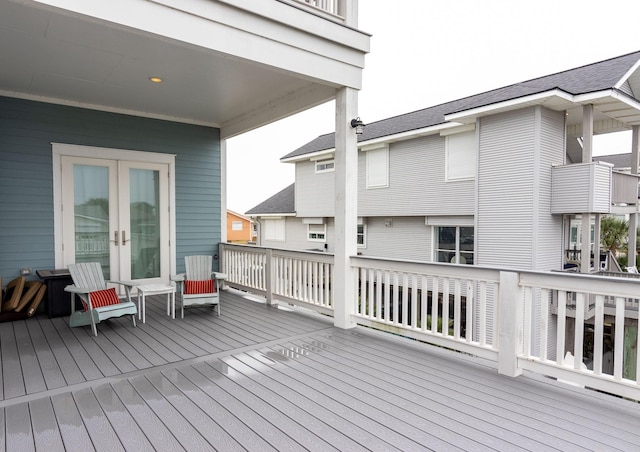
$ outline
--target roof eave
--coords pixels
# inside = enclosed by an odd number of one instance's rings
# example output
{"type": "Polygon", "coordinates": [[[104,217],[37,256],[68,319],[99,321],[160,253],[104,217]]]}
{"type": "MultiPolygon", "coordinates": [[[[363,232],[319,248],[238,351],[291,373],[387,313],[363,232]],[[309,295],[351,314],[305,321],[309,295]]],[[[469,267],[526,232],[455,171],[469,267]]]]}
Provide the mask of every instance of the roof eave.
{"type": "Polygon", "coordinates": [[[555,110],[562,110],[569,106],[575,102],[574,96],[560,89],[554,89],[530,95],[491,104],[485,105],[467,110],[451,113],[445,115],[445,121],[449,122],[468,123],[475,122],[476,118],[493,114],[520,109],[528,105],[546,105],[555,110]]]}

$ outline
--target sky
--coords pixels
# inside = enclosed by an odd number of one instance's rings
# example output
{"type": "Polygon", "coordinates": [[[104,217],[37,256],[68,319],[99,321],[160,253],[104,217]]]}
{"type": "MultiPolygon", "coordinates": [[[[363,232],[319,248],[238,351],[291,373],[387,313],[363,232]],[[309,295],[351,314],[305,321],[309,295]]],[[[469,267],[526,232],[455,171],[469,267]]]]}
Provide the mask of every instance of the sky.
{"type": "MultiPolygon", "coordinates": [[[[358,112],[364,123],[372,122],[436,105],[501,87],[640,50],[640,0],[619,0],[611,3],[588,0],[359,0],[359,29],[371,34],[371,52],[366,55],[362,89],[358,96],[358,112]]],[[[243,214],[294,182],[294,164],[280,162],[280,158],[319,136],[334,131],[335,112],[333,101],[231,139],[227,143],[227,209],[243,214]]],[[[594,137],[594,155],[630,152],[630,133],[594,137]]]]}

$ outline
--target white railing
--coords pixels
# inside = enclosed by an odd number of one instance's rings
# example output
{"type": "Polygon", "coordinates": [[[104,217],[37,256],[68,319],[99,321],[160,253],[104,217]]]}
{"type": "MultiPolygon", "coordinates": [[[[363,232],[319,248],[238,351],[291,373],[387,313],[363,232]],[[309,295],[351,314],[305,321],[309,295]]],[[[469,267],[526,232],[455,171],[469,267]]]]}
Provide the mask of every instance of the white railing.
{"type": "Polygon", "coordinates": [[[336,16],[341,16],[341,2],[346,0],[294,0],[300,3],[306,4],[318,9],[336,16]]]}
{"type": "MultiPolygon", "coordinates": [[[[638,332],[640,281],[635,279],[556,272],[534,272],[461,265],[412,262],[354,256],[351,260],[355,281],[355,290],[352,302],[352,318],[357,324],[391,332],[495,361],[501,374],[516,376],[526,370],[640,401],[640,347],[638,332]]],[[[333,270],[333,256],[325,253],[297,252],[238,245],[222,244],[221,251],[223,271],[229,275],[229,286],[264,295],[269,302],[280,300],[332,315],[331,274],[333,270]]]]}
{"type": "Polygon", "coordinates": [[[227,276],[226,284],[239,289],[263,295],[269,303],[275,298],[292,304],[310,308],[329,315],[332,310],[331,276],[333,271],[333,255],[315,252],[296,252],[263,248],[259,247],[223,244],[220,251],[222,259],[222,270],[227,276]]]}

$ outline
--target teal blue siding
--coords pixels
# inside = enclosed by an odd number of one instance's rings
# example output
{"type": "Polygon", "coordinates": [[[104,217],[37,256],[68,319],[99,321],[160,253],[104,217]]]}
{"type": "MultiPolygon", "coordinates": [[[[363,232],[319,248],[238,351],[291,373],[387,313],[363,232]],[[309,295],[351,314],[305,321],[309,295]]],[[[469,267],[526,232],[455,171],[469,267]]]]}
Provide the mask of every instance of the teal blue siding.
{"type": "Polygon", "coordinates": [[[54,239],[52,142],[172,154],[176,154],[176,246],[178,271],[184,270],[183,257],[189,254],[216,254],[221,235],[221,195],[220,138],[219,129],[24,100],[0,96],[0,275],[5,282],[17,276],[20,268],[45,269],[54,267],[54,239]]]}

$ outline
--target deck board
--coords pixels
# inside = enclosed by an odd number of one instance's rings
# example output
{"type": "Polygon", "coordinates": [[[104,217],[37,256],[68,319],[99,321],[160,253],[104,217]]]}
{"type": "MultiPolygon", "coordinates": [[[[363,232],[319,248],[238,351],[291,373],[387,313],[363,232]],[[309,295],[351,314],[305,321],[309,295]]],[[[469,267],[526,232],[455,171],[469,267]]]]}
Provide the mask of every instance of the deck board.
{"type": "Polygon", "coordinates": [[[31,414],[31,419],[34,437],[35,446],[36,450],[57,451],[64,450],[64,445],[59,431],[57,427],[57,422],[50,398],[40,398],[29,403],[29,410],[31,414]]]}
{"type": "Polygon", "coordinates": [[[127,450],[321,451],[502,450],[601,450],[640,451],[640,404],[604,394],[561,384],[551,379],[528,374],[512,379],[498,374],[494,363],[363,328],[344,330],[334,328],[326,316],[272,307],[246,299],[236,293],[224,291],[221,317],[208,308],[187,308],[184,319],[167,317],[164,303],[150,302],[147,307],[147,323],[133,327],[129,318],[112,319],[98,325],[98,337],[93,337],[90,327],[68,328],[68,317],[49,319],[43,316],[3,325],[0,329],[0,452],[16,450],[127,450]]]}

